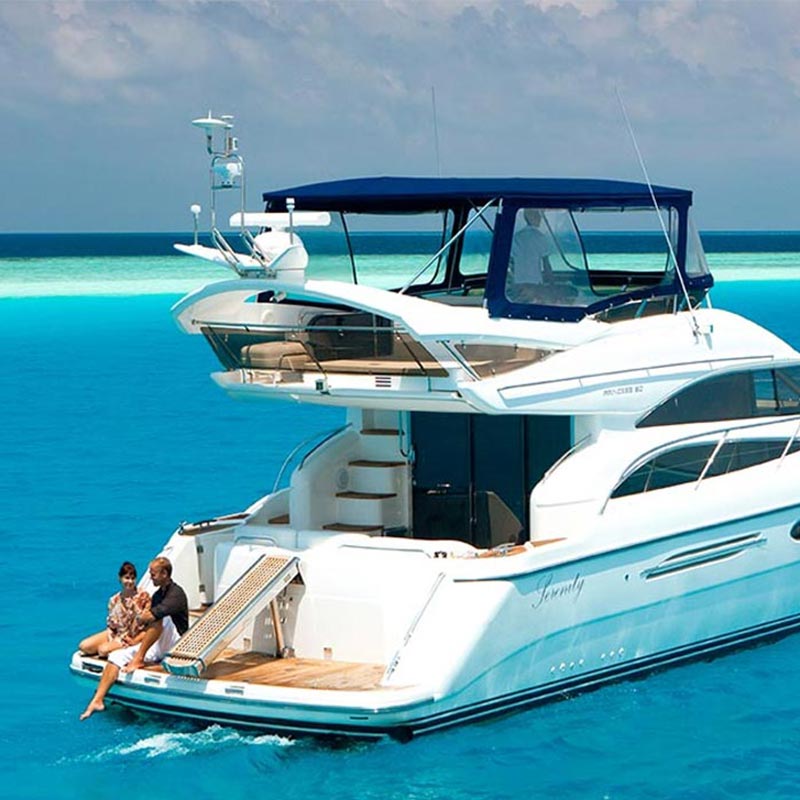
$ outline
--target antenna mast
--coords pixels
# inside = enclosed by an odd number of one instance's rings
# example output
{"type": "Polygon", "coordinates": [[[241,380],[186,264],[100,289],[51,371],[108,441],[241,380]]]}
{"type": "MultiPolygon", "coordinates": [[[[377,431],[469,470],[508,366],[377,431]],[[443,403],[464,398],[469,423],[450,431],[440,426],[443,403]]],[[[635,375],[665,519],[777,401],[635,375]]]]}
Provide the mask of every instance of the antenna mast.
{"type": "Polygon", "coordinates": [[[659,206],[653,188],[648,172],[629,118],[618,86],[615,86],[615,90],[622,114],[648,188],[653,206],[658,218],[662,232],[666,241],[669,253],[675,268],[688,310],[691,316],[695,336],[699,335],[700,329],[685,282],[684,277],[681,271],[659,206]]]}
{"type": "Polygon", "coordinates": [[[432,84],[431,88],[432,110],[432,116],[434,135],[436,160],[437,176],[441,177],[441,168],[440,155],[439,138],[437,116],[437,112],[435,90],[435,88],[432,84]]]}

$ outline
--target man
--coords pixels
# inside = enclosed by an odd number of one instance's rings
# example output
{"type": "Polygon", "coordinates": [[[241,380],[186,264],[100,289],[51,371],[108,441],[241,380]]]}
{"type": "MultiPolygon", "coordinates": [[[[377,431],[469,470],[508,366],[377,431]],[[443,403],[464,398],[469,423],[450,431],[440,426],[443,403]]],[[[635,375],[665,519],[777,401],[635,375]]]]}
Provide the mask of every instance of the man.
{"type": "Polygon", "coordinates": [[[111,653],[105,667],[95,694],[80,718],[84,721],[96,711],[105,711],[104,698],[119,676],[120,671],[127,673],[142,667],[162,660],[188,628],[188,605],[185,591],[171,579],[172,565],[166,557],[158,557],[149,564],[149,575],[157,590],[153,596],[150,610],[142,613],[138,618],[148,626],[140,643],[111,653]]]}
{"type": "Polygon", "coordinates": [[[516,302],[533,302],[541,292],[539,288],[550,280],[551,272],[549,257],[555,250],[551,235],[541,229],[543,218],[542,211],[535,208],[525,208],[522,214],[527,224],[516,232],[513,239],[506,285],[506,294],[509,299],[516,302]]]}

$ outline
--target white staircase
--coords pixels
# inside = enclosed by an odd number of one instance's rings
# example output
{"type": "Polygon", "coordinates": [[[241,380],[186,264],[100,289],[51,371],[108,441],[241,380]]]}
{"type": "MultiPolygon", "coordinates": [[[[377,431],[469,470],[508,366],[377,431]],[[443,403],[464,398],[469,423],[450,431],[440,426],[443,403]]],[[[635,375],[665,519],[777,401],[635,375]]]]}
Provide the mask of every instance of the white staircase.
{"type": "Polygon", "coordinates": [[[336,522],[324,525],[324,529],[343,532],[360,532],[380,535],[387,532],[401,534],[408,530],[410,522],[410,464],[401,451],[402,442],[397,413],[365,412],[361,424],[357,456],[349,461],[347,468],[348,481],[346,489],[336,493],[336,522]]]}

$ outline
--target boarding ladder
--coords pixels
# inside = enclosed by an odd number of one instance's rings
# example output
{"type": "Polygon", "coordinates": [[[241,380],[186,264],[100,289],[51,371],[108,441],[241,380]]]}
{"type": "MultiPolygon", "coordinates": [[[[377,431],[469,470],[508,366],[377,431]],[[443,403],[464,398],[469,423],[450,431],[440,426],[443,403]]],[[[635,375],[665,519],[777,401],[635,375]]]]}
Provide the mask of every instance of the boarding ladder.
{"type": "Polygon", "coordinates": [[[191,677],[199,677],[218,654],[232,640],[246,620],[263,610],[298,573],[299,558],[263,554],[177,642],[163,662],[163,666],[169,673],[191,677]]]}

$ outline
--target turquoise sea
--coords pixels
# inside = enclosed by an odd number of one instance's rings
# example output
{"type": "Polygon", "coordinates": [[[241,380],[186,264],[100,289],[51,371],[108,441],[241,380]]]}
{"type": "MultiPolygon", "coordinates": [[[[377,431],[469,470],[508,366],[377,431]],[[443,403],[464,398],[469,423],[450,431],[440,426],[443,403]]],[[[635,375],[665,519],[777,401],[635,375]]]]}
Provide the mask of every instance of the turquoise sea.
{"type": "MultiPolygon", "coordinates": [[[[170,253],[167,236],[4,236],[0,236],[0,352],[4,366],[0,408],[2,540],[6,551],[0,566],[5,613],[1,615],[0,798],[100,798],[147,794],[202,800],[206,798],[476,798],[796,798],[800,784],[800,636],[685,666],[500,719],[400,743],[335,745],[136,716],[118,709],[78,722],[88,694],[70,678],[66,665],[79,638],[103,626],[105,600],[116,588],[116,569],[122,560],[131,559],[142,569],[179,522],[239,510],[270,489],[284,455],[305,435],[337,425],[342,411],[277,404],[238,404],[226,398],[208,378],[216,363],[202,340],[178,333],[168,309],[181,293],[229,274],[170,253]]],[[[704,237],[718,283],[712,294],[715,305],[744,313],[800,347],[800,234],[729,234],[704,237]]]]}

